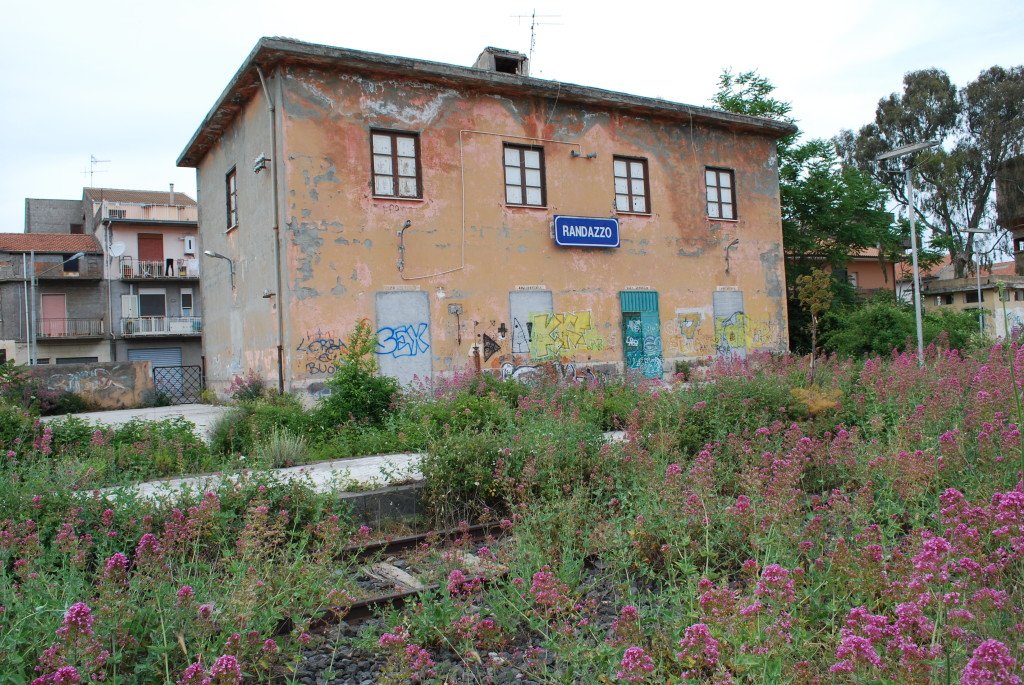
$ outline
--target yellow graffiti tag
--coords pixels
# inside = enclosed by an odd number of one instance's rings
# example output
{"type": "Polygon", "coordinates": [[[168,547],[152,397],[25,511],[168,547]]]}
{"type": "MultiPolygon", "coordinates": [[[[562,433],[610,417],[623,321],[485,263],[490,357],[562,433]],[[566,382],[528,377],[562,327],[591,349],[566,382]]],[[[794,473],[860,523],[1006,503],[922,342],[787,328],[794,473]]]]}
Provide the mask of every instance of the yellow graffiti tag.
{"type": "Polygon", "coordinates": [[[605,348],[605,340],[598,336],[593,326],[591,312],[584,311],[549,314],[545,313],[532,314],[530,318],[531,326],[530,354],[532,358],[540,360],[567,357],[580,350],[600,350],[605,348]]]}

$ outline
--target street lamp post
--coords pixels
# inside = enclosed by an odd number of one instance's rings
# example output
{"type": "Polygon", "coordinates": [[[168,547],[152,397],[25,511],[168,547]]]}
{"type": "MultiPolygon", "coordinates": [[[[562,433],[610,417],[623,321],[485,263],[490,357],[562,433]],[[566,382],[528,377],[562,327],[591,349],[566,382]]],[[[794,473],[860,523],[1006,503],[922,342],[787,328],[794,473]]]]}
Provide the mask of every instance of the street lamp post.
{"type": "MultiPolygon", "coordinates": [[[[914,189],[913,184],[913,165],[909,163],[905,171],[907,193],[908,215],[910,227],[912,254],[912,268],[917,344],[918,365],[924,365],[923,342],[923,326],[922,321],[920,276],[918,261],[918,250],[915,223],[915,210],[913,198],[914,189]]],[[[874,161],[879,161],[906,156],[939,145],[939,141],[928,141],[904,146],[877,156],[874,161]]]]}
{"type": "MultiPolygon", "coordinates": [[[[975,247],[975,259],[977,296],[978,300],[979,322],[979,332],[983,337],[985,333],[984,326],[984,309],[982,303],[982,296],[980,276],[980,271],[981,265],[980,256],[975,247]]],[[[993,233],[992,229],[979,229],[975,227],[965,230],[969,235],[974,234],[979,234],[984,235],[993,233]]]]}
{"type": "Polygon", "coordinates": [[[230,285],[233,290],[235,286],[234,280],[235,272],[233,261],[231,258],[217,252],[210,250],[204,250],[204,254],[209,257],[220,259],[227,261],[229,266],[230,285]]]}
{"type": "Polygon", "coordinates": [[[30,251],[30,286],[31,294],[29,302],[30,308],[30,318],[28,334],[28,343],[29,365],[36,365],[38,352],[37,347],[37,336],[38,330],[36,314],[36,293],[38,285],[38,276],[46,274],[67,263],[85,257],[85,252],[79,252],[44,271],[40,274],[36,274],[35,263],[35,251],[30,251]]]}

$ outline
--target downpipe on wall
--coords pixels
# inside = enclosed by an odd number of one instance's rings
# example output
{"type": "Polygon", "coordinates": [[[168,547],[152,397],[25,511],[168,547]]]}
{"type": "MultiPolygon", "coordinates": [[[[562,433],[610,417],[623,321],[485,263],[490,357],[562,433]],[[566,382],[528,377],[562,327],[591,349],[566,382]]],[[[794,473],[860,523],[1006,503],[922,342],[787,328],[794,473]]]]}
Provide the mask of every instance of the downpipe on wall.
{"type": "Polygon", "coordinates": [[[276,126],[276,110],[275,101],[271,95],[262,68],[257,64],[256,69],[267,101],[270,118],[271,150],[271,168],[273,199],[272,203],[273,209],[272,227],[274,232],[274,253],[275,261],[277,321],[277,356],[278,378],[278,392],[284,394],[284,364],[283,341],[284,333],[283,308],[284,310],[281,270],[281,259],[278,184],[278,156],[276,126]]]}

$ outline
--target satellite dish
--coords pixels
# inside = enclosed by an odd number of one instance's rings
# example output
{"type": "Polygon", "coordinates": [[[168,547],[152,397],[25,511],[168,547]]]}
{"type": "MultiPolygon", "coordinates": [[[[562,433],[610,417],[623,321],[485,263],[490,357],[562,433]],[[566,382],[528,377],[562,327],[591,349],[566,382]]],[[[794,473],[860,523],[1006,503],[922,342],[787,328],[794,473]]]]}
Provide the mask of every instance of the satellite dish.
{"type": "Polygon", "coordinates": [[[115,242],[111,245],[109,250],[110,254],[114,257],[119,257],[123,255],[126,251],[126,247],[125,242],[115,242]]]}

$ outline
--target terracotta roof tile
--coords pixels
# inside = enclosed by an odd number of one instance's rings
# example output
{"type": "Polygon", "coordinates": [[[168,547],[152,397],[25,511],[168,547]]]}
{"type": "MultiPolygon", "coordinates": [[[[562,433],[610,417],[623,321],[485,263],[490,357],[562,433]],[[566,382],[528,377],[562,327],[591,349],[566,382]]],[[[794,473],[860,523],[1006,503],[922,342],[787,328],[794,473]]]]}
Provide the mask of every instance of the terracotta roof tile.
{"type": "MultiPolygon", "coordinates": [[[[105,200],[109,202],[138,204],[170,205],[170,190],[160,191],[119,189],[103,188],[84,188],[84,195],[89,201],[98,202],[105,200]]],[[[195,206],[196,201],[184,193],[175,191],[174,196],[174,205],[195,206]]]]}
{"type": "Polygon", "coordinates": [[[84,252],[94,254],[101,254],[100,244],[94,236],[78,234],[37,233],[0,233],[0,251],[9,252],[31,252],[73,254],[79,252],[84,252]]]}

